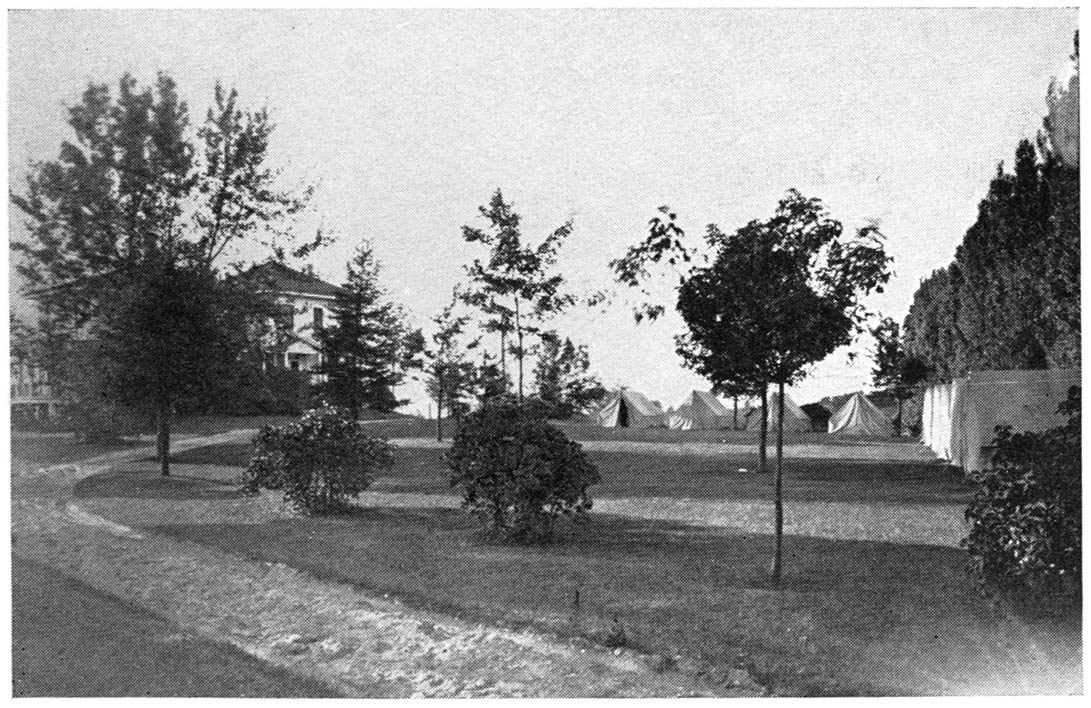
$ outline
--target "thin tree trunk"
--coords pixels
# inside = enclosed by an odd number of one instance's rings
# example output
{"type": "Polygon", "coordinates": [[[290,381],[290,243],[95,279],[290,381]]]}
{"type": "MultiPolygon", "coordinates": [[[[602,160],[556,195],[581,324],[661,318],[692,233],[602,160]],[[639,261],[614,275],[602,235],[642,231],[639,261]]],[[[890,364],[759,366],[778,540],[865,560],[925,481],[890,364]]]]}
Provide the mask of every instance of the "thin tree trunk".
{"type": "Polygon", "coordinates": [[[506,329],[507,325],[506,321],[503,317],[501,323],[500,335],[501,341],[500,351],[502,380],[501,383],[502,389],[506,390],[507,379],[506,368],[506,329]]]}
{"type": "Polygon", "coordinates": [[[775,486],[775,553],[772,568],[772,579],[774,584],[779,584],[782,576],[783,513],[783,487],[782,482],[783,446],[784,383],[780,382],[779,387],[777,437],[777,462],[775,486]]]}
{"type": "Polygon", "coordinates": [[[738,430],[738,395],[733,396],[733,397],[733,424],[732,428],[734,432],[738,430]]]}
{"type": "Polygon", "coordinates": [[[515,326],[516,330],[518,351],[517,352],[518,378],[518,401],[521,408],[524,400],[524,384],[523,361],[524,356],[523,345],[523,334],[520,321],[519,302],[518,298],[515,298],[515,326]]]}
{"type": "Polygon", "coordinates": [[[161,402],[159,406],[158,415],[158,425],[157,444],[161,465],[161,476],[170,476],[170,417],[171,415],[170,404],[161,402]]]}
{"type": "Polygon", "coordinates": [[[759,455],[759,470],[764,473],[767,469],[767,451],[768,415],[767,388],[767,384],[763,383],[761,387],[761,419],[760,432],[759,455]]]}
{"type": "Polygon", "coordinates": [[[441,367],[438,377],[437,412],[437,441],[441,442],[443,439],[442,415],[443,411],[443,385],[444,385],[442,373],[442,369],[441,367]]]}

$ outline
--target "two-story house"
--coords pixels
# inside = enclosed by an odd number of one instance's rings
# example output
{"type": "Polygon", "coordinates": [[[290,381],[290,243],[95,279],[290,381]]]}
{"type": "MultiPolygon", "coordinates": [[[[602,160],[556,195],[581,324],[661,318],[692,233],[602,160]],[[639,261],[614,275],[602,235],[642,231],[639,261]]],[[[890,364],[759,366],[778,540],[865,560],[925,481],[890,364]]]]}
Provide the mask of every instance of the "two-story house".
{"type": "Polygon", "coordinates": [[[308,270],[296,270],[282,263],[270,260],[250,268],[244,276],[253,281],[257,292],[271,296],[282,309],[281,329],[287,334],[287,342],[282,346],[267,353],[266,365],[313,373],[321,361],[316,332],[328,321],[333,303],[340,288],[319,278],[308,270]]]}

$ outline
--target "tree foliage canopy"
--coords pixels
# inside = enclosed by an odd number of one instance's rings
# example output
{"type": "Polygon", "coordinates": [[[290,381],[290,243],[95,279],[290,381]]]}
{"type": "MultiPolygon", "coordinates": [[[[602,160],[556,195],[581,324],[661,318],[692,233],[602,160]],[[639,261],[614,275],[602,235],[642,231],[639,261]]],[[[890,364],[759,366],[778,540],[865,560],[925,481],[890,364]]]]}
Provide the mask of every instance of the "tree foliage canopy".
{"type": "MultiPolygon", "coordinates": [[[[1059,127],[1047,121],[1037,148],[1028,140],[1021,141],[1016,149],[1013,171],[1009,173],[1001,162],[978,209],[977,221],[968,229],[950,265],[936,271],[919,285],[904,324],[905,348],[928,363],[934,380],[949,380],[970,370],[1069,367],[1080,364],[1080,193],[1078,160],[1064,160],[1059,149],[1065,140],[1054,135],[1059,127]]],[[[1077,73],[1070,85],[1078,95],[1078,43],[1073,58],[1077,73]]]]}

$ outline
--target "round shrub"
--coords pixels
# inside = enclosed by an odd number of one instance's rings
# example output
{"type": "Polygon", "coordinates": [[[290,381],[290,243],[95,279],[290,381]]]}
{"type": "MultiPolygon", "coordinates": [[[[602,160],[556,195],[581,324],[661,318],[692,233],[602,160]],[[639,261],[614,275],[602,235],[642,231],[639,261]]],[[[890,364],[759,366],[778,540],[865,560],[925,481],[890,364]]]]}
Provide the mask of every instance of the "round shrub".
{"type": "Polygon", "coordinates": [[[593,505],[587,489],[599,480],[598,471],[578,443],[574,443],[537,413],[504,398],[488,404],[463,419],[445,459],[452,473],[451,487],[461,487],[463,506],[479,519],[490,535],[507,540],[524,541],[542,540],[551,537],[556,519],[563,514],[580,519],[593,505]]]}
{"type": "Polygon", "coordinates": [[[971,570],[986,590],[1057,597],[1079,595],[1081,581],[1081,462],[1079,390],[1075,387],[1061,410],[1071,415],[1066,425],[1039,433],[1012,434],[1008,428],[998,429],[994,454],[989,468],[971,476],[979,486],[966,512],[971,531],[963,543],[971,556],[971,570]]]}
{"type": "Polygon", "coordinates": [[[370,485],[376,471],[390,468],[393,464],[393,447],[384,440],[371,438],[365,432],[364,427],[341,410],[324,404],[319,408],[305,412],[298,421],[282,427],[268,426],[261,428],[253,442],[253,454],[244,479],[244,489],[252,494],[261,489],[283,490],[285,500],[298,510],[310,513],[320,513],[342,509],[370,485]]]}

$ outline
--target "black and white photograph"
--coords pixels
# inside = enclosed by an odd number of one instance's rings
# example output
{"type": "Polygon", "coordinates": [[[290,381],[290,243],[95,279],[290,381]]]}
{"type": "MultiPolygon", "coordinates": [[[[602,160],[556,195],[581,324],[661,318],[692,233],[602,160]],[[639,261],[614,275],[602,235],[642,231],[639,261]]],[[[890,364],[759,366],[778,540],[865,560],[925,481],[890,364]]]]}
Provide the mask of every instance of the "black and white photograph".
{"type": "Polygon", "coordinates": [[[971,697],[1083,695],[1079,11],[1074,3],[1013,7],[244,8],[6,8],[9,428],[11,697],[116,697],[326,699],[971,697]]]}

